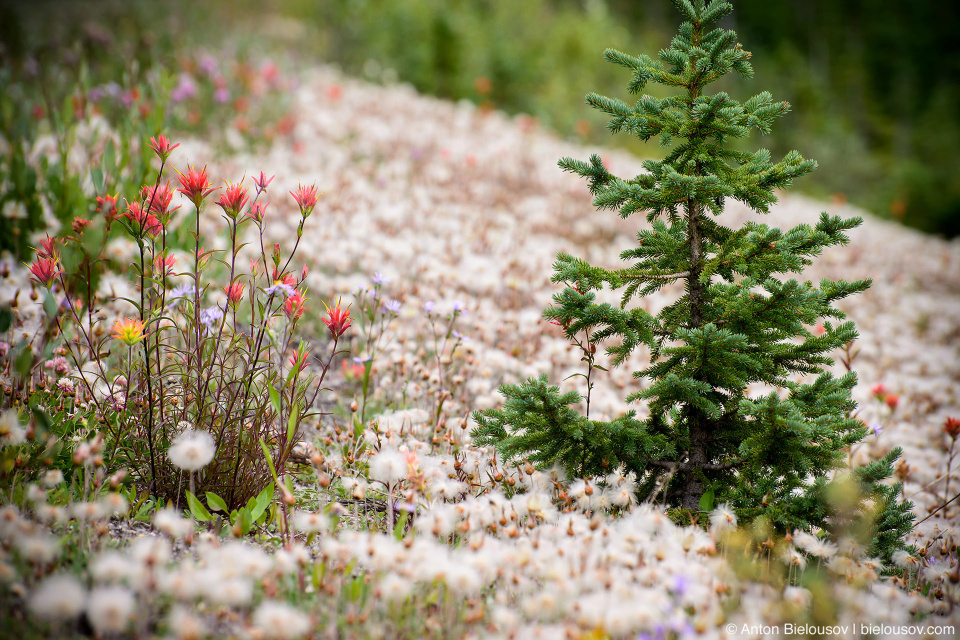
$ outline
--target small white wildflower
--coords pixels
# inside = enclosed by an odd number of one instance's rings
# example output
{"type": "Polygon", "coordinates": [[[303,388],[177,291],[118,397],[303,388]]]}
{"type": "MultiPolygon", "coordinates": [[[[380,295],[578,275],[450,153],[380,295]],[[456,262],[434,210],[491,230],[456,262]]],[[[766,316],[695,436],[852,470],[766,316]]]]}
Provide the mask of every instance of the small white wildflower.
{"type": "Polygon", "coordinates": [[[181,605],[176,605],[171,611],[167,619],[170,630],[176,640],[201,640],[208,636],[209,630],[203,620],[191,613],[181,605]]]}
{"type": "Polygon", "coordinates": [[[313,512],[299,511],[293,517],[293,522],[295,529],[303,533],[317,533],[329,530],[329,519],[325,514],[313,512]]]}
{"type": "Polygon", "coordinates": [[[31,612],[39,618],[46,620],[64,620],[76,618],[84,608],[85,591],[78,579],[71,575],[60,574],[46,578],[36,587],[29,597],[28,606],[31,612]]]}
{"type": "Polygon", "coordinates": [[[783,559],[786,563],[797,567],[802,570],[806,565],[806,558],[799,550],[792,546],[786,547],[782,553],[783,559]]]}
{"type": "Polygon", "coordinates": [[[36,504],[39,503],[45,503],[47,499],[47,493],[39,485],[32,483],[27,486],[27,499],[31,502],[36,504]]]}
{"type": "Polygon", "coordinates": [[[901,549],[893,553],[891,559],[895,565],[901,568],[908,568],[917,564],[917,559],[911,555],[906,551],[901,549]]]}
{"type": "Polygon", "coordinates": [[[863,546],[853,538],[849,537],[843,537],[838,542],[838,549],[841,554],[854,559],[861,557],[865,551],[863,546]]]}
{"type": "Polygon", "coordinates": [[[99,634],[119,633],[127,629],[134,616],[135,606],[135,600],[132,592],[125,588],[114,586],[97,588],[91,590],[86,606],[87,616],[95,631],[99,634]]]}
{"type": "Polygon", "coordinates": [[[121,553],[114,551],[107,551],[102,553],[91,563],[90,572],[95,582],[102,584],[113,584],[125,582],[133,586],[138,582],[138,577],[141,572],[141,568],[137,563],[121,553]]]}
{"type": "Polygon", "coordinates": [[[170,542],[164,537],[153,535],[149,535],[137,539],[129,546],[129,555],[140,562],[143,566],[152,567],[165,564],[170,560],[172,553],[170,542]]]}
{"type": "Polygon", "coordinates": [[[735,529],[737,525],[737,518],[733,510],[727,503],[723,503],[716,508],[710,515],[711,529],[716,533],[721,533],[735,529]]]}
{"type": "Polygon", "coordinates": [[[253,585],[248,579],[238,577],[223,579],[208,576],[208,581],[204,586],[204,592],[207,598],[214,603],[230,607],[241,607],[249,604],[253,596],[253,585]]]}
{"type": "Polygon", "coordinates": [[[395,603],[405,601],[413,589],[413,585],[411,581],[394,573],[389,573],[381,580],[379,588],[379,594],[385,601],[395,603]]]}
{"type": "Polygon", "coordinates": [[[173,442],[168,450],[167,456],[173,464],[184,471],[197,471],[210,463],[214,456],[216,449],[216,445],[211,434],[206,431],[187,430],[180,434],[173,442]]]}
{"type": "Polygon", "coordinates": [[[390,449],[383,449],[370,459],[369,466],[371,478],[387,484],[393,484],[407,477],[407,465],[404,457],[399,451],[390,449]]]}
{"type": "Polygon", "coordinates": [[[37,519],[45,524],[50,524],[62,522],[66,519],[66,512],[63,507],[46,504],[42,504],[35,507],[35,512],[37,519]]]}
{"type": "Polygon", "coordinates": [[[109,492],[100,499],[100,503],[107,515],[123,516],[127,514],[129,507],[127,500],[122,494],[115,492],[109,492]]]}
{"type": "Polygon", "coordinates": [[[57,558],[59,554],[59,544],[56,538],[49,535],[39,533],[34,535],[18,537],[16,544],[21,554],[27,559],[33,563],[43,565],[51,562],[57,558]]]}
{"type": "Polygon", "coordinates": [[[837,545],[823,538],[815,538],[814,541],[809,544],[808,552],[812,555],[820,558],[827,559],[833,557],[837,551],[837,545]]]}
{"type": "Polygon", "coordinates": [[[796,531],[793,536],[795,545],[808,553],[817,542],[816,536],[804,531],[796,531]]]}
{"type": "Polygon", "coordinates": [[[194,531],[194,522],[190,519],[182,517],[176,509],[167,507],[157,511],[153,519],[153,524],[156,529],[175,539],[179,539],[189,536],[194,531]]]}
{"type": "Polygon", "coordinates": [[[70,506],[70,512],[71,516],[80,521],[87,522],[92,522],[100,519],[105,516],[105,510],[99,503],[91,502],[77,502],[70,506]]]}
{"type": "Polygon", "coordinates": [[[301,568],[305,566],[311,562],[312,558],[310,551],[306,546],[296,541],[292,546],[278,550],[274,556],[275,567],[277,571],[287,575],[295,573],[301,568]]]}
{"type": "Polygon", "coordinates": [[[812,601],[812,595],[810,591],[805,588],[792,586],[788,586],[784,589],[783,596],[783,600],[788,603],[798,608],[805,609],[809,608],[812,601]]]}
{"type": "Polygon", "coordinates": [[[59,469],[51,469],[46,472],[42,481],[45,486],[49,488],[53,488],[60,484],[64,479],[63,472],[59,469]]]}
{"type": "Polygon", "coordinates": [[[469,566],[460,564],[451,564],[448,568],[446,573],[445,580],[451,590],[461,596],[472,595],[479,591],[481,584],[481,580],[477,571],[473,568],[469,566]]]}
{"type": "Polygon", "coordinates": [[[265,600],[257,608],[253,615],[253,624],[265,635],[263,637],[278,640],[294,640],[307,634],[310,630],[312,625],[309,616],[297,609],[285,603],[269,600],[265,600]]]}
{"type": "Polygon", "coordinates": [[[18,414],[15,409],[8,409],[0,414],[0,446],[13,446],[21,444],[26,441],[26,431],[21,427],[18,414]]]}

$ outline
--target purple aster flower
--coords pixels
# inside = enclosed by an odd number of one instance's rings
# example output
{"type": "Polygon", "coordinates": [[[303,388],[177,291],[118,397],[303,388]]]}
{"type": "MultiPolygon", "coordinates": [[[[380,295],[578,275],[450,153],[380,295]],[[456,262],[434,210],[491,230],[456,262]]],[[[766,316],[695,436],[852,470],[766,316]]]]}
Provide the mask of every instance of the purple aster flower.
{"type": "Polygon", "coordinates": [[[400,301],[393,299],[389,299],[382,308],[383,313],[389,312],[394,314],[398,313],[402,306],[402,304],[400,301]]]}
{"type": "Polygon", "coordinates": [[[392,281],[377,270],[371,278],[374,285],[378,286],[392,281]]]}
{"type": "Polygon", "coordinates": [[[882,431],[883,427],[880,423],[873,423],[870,427],[875,437],[878,437],[882,431]]]}
{"type": "Polygon", "coordinates": [[[195,293],[195,287],[191,284],[181,284],[172,289],[167,295],[167,307],[174,307],[180,304],[184,299],[193,300],[195,293]]]}
{"type": "Polygon", "coordinates": [[[278,282],[273,285],[265,289],[264,293],[269,296],[279,292],[283,293],[286,298],[294,294],[295,291],[293,287],[282,282],[278,282]]]}
{"type": "Polygon", "coordinates": [[[432,301],[428,301],[423,304],[423,308],[426,312],[428,314],[432,314],[434,310],[436,304],[432,301]]]}

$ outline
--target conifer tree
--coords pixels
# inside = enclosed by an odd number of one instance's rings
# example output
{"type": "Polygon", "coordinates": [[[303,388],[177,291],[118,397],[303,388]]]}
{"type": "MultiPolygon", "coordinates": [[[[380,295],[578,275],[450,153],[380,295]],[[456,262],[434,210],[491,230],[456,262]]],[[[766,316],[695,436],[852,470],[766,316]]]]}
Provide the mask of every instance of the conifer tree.
{"type": "Polygon", "coordinates": [[[615,210],[622,218],[645,212],[649,227],[638,231],[636,246],[621,253],[623,268],[606,270],[564,253],[557,256],[552,281],[566,285],[544,314],[582,348],[588,368],[587,416],[572,408],[585,398],[549,385],[546,376],[503,387],[505,407],[475,413],[477,442],[495,445],[506,457],[526,457],[544,466],[560,463],[573,475],[600,475],[620,465],[638,474],[641,500],[659,492],[689,517],[727,501],[745,522],[761,515],[781,531],[834,526],[840,520],[835,495],[840,485],[856,492],[853,512],[874,552],[889,556],[913,522],[909,503],[899,502],[900,485],[886,486],[899,450],[866,467],[846,469],[847,449],[866,436],[865,426],[851,415],[855,408],[850,392],[857,380],[853,371],[837,378],[823,368],[834,361],[827,355],[857,338],[855,326],[834,303],[869,288],[870,280],[802,282],[786,276],[801,272],[824,248],[849,242],[846,232],[862,223],[860,218],[842,219],[822,213],[816,226],[802,224],[785,232],[754,220],[732,230],[718,221],[726,202],[736,199],[764,216],[777,200],[774,193],[817,167],[794,150],[774,164],[767,150],[746,154],[728,144],[755,129],[765,135],[790,108],[764,91],[742,103],[721,92],[709,95],[706,87],[732,71],[751,77],[750,53],[741,48],[734,32],[713,26],[733,9],[727,0],[672,0],[686,20],[658,60],[607,49],[605,58],[633,73],[628,92],[638,94],[652,81],[677,92],[662,100],[644,94],[635,104],[590,93],[586,103],[610,116],[609,131],[633,134],[645,142],[657,137],[668,150],[665,159],[644,161],[645,172],[627,180],[610,174],[597,154],[587,162],[563,158],[559,167],[586,178],[597,210],[615,210]],[[597,345],[604,345],[612,366],[622,366],[637,348],[648,348],[651,366],[632,374],[641,387],[625,400],[647,402],[650,417],[642,420],[632,411],[608,423],[589,419],[589,392],[597,345]],[[673,283],[683,283],[683,294],[653,316],[638,305],[637,299],[673,283]],[[607,287],[621,293],[619,306],[597,303],[595,292],[607,287]],[[771,389],[762,397],[748,397],[747,388],[757,382],[771,389]],[[820,321],[823,333],[810,330],[820,321]]]}

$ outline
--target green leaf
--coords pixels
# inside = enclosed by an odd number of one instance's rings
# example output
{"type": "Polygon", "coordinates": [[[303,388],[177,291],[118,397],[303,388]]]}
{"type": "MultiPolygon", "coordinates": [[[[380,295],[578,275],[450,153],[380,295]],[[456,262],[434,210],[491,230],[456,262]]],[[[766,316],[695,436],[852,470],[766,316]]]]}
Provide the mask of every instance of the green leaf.
{"type": "Polygon", "coordinates": [[[400,540],[402,539],[404,531],[409,515],[407,511],[401,511],[398,517],[394,526],[393,533],[395,539],[400,540]]]}
{"type": "Polygon", "coordinates": [[[51,318],[55,318],[58,312],[57,303],[49,289],[45,289],[44,294],[43,307],[47,316],[51,318]]]}
{"type": "Polygon", "coordinates": [[[238,524],[242,535],[247,535],[252,527],[253,519],[250,510],[244,508],[238,512],[236,520],[234,524],[238,524]]]}
{"type": "Polygon", "coordinates": [[[17,348],[19,351],[14,360],[14,371],[22,378],[27,377],[33,364],[34,355],[31,346],[24,341],[21,341],[17,348]]]}
{"type": "Polygon", "coordinates": [[[270,451],[265,441],[261,436],[260,441],[260,445],[265,455],[266,460],[270,469],[273,479],[275,480],[277,479],[277,475],[274,463],[270,451]]]}
{"type": "Polygon", "coordinates": [[[13,316],[12,310],[9,306],[0,307],[0,333],[4,333],[8,331],[12,324],[13,316]]]}
{"type": "Polygon", "coordinates": [[[108,175],[112,175],[112,173],[116,168],[116,151],[112,140],[107,142],[103,155],[102,161],[103,171],[108,175]]]}
{"type": "Polygon", "coordinates": [[[256,498],[256,502],[250,514],[251,520],[254,522],[258,521],[272,501],[274,494],[274,484],[271,483],[264,487],[264,488],[256,498]]]}
{"type": "Polygon", "coordinates": [[[205,522],[212,521],[213,517],[200,501],[194,496],[192,492],[187,491],[186,494],[189,510],[193,518],[198,521],[205,522]]]}
{"type": "Polygon", "coordinates": [[[708,512],[712,511],[714,507],[715,493],[712,487],[701,496],[699,503],[699,511],[704,512],[708,512]]]}
{"type": "Polygon", "coordinates": [[[94,167],[91,171],[91,179],[94,187],[97,194],[102,194],[104,185],[104,174],[102,169],[98,167],[94,167]]]}
{"type": "Polygon", "coordinates": [[[272,405],[279,418],[281,407],[280,396],[278,391],[272,386],[268,386],[268,391],[272,405]]]}
{"type": "Polygon", "coordinates": [[[229,510],[224,500],[214,493],[208,491],[205,494],[208,506],[215,511],[221,511],[224,513],[229,513],[229,510]]]}

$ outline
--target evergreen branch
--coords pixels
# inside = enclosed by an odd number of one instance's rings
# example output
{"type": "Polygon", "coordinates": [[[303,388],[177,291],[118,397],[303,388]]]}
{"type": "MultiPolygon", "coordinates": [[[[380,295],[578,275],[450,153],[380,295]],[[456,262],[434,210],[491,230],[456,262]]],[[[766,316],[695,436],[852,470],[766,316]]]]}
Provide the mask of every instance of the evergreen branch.
{"type": "Polygon", "coordinates": [[[657,460],[644,460],[645,464],[672,471],[680,470],[685,471],[705,470],[706,471],[724,471],[737,468],[744,460],[737,460],[721,464],[702,464],[694,465],[684,462],[657,460]]]}

